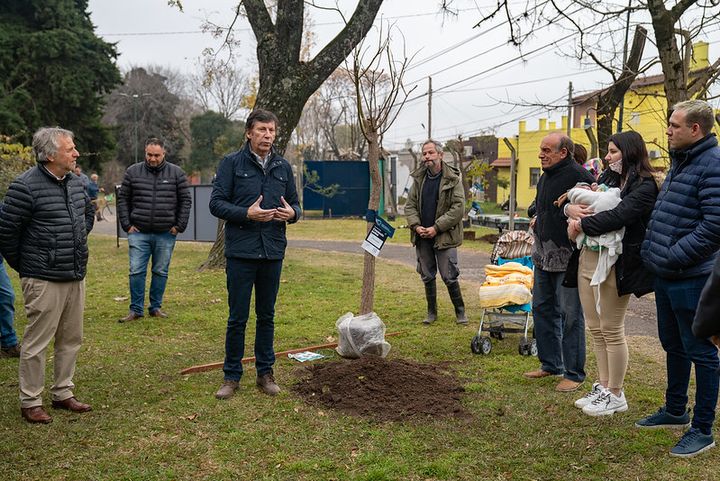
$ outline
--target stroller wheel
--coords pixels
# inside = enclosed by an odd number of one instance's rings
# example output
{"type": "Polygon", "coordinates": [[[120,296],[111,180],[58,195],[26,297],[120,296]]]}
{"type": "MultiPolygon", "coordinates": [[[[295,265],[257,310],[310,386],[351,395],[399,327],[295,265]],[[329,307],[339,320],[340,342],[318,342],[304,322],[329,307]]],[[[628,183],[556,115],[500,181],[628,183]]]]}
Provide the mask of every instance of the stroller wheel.
{"type": "Polygon", "coordinates": [[[471,351],[475,354],[480,354],[481,352],[480,341],[481,337],[478,335],[476,335],[472,338],[471,343],[471,351]]]}
{"type": "Polygon", "coordinates": [[[485,355],[490,353],[492,349],[491,341],[489,337],[475,335],[471,342],[471,349],[474,354],[481,354],[485,355]]]}
{"type": "Polygon", "coordinates": [[[524,336],[520,341],[518,348],[518,353],[523,356],[537,356],[537,347],[535,339],[529,340],[524,336]]]}
{"type": "Polygon", "coordinates": [[[535,358],[538,354],[537,345],[536,339],[532,339],[530,343],[529,354],[531,356],[535,356],[535,358]]]}

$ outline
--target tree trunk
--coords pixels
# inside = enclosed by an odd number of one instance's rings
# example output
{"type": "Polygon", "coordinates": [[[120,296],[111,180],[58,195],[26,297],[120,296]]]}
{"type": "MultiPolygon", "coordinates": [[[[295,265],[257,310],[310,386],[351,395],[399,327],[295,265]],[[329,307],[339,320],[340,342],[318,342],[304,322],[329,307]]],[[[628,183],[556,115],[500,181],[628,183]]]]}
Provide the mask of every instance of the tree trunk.
{"type": "MultiPolygon", "coordinates": [[[[676,103],[687,100],[688,96],[685,67],[678,48],[676,40],[675,24],[678,19],[671,10],[666,10],[664,0],[648,0],[647,7],[651,15],[652,23],[655,35],[655,39],[664,77],[664,88],[667,101],[667,118],[669,118],[672,108],[676,103]]],[[[677,13],[681,15],[683,11],[677,13]]]]}
{"type": "MultiPolygon", "coordinates": [[[[380,203],[380,191],[382,187],[381,177],[379,171],[379,162],[380,152],[377,128],[373,126],[369,126],[369,131],[366,135],[368,138],[368,160],[371,182],[370,197],[368,207],[369,210],[378,211],[380,203]]],[[[369,313],[373,311],[374,301],[375,257],[371,254],[366,252],[364,255],[363,274],[363,282],[361,294],[360,315],[369,313]]],[[[367,233],[372,229],[374,223],[368,222],[367,227],[367,233]]],[[[376,215],[380,215],[379,211],[376,215]]]]}
{"type": "Polygon", "coordinates": [[[226,265],[226,259],[224,254],[225,242],[224,230],[225,224],[224,220],[219,219],[216,240],[213,245],[208,256],[208,257],[198,269],[198,271],[203,271],[206,269],[224,269],[226,265]]]}
{"type": "Polygon", "coordinates": [[[614,131],[613,126],[615,112],[617,108],[624,100],[625,95],[637,76],[647,36],[647,30],[640,26],[637,26],[634,34],[632,47],[622,71],[619,79],[609,88],[599,96],[597,104],[597,136],[599,155],[602,160],[606,157],[609,138],[614,131]]]}

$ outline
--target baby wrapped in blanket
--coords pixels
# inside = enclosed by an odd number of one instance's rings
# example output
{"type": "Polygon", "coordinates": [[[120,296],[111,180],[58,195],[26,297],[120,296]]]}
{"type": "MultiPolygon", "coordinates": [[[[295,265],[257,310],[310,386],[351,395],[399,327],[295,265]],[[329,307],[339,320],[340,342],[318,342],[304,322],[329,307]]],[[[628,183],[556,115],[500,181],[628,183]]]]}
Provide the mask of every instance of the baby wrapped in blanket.
{"type": "MultiPolygon", "coordinates": [[[[620,229],[597,236],[588,236],[582,233],[575,239],[579,249],[584,245],[599,252],[598,264],[589,285],[596,286],[605,281],[611,269],[622,252],[622,241],[626,227],[620,229]]],[[[596,213],[613,209],[621,202],[621,192],[619,188],[608,188],[602,184],[596,190],[592,190],[587,184],[579,184],[568,191],[568,200],[573,204],[582,204],[587,205],[596,213]]]]}

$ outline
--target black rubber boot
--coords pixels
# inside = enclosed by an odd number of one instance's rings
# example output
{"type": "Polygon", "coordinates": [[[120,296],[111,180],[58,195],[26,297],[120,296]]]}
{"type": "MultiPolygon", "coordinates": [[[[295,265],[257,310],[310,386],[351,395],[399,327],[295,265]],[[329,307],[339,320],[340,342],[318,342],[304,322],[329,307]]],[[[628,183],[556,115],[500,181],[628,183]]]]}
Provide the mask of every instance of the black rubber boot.
{"type": "Polygon", "coordinates": [[[428,309],[426,318],[423,321],[423,323],[428,325],[432,323],[437,320],[437,295],[436,282],[437,281],[433,280],[425,284],[425,291],[428,309]]]}
{"type": "Polygon", "coordinates": [[[465,308],[464,303],[461,292],[459,282],[454,282],[454,283],[447,285],[449,295],[453,304],[455,310],[456,318],[456,322],[463,325],[469,323],[465,313],[465,308]]]}

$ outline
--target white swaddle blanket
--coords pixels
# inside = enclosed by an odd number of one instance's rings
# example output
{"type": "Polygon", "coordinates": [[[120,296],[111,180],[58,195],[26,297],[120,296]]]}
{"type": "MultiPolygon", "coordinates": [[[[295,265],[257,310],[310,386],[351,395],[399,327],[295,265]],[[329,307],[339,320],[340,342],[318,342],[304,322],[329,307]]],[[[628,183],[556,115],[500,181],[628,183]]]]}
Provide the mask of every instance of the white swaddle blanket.
{"type": "MultiPolygon", "coordinates": [[[[622,241],[626,227],[620,229],[597,236],[588,236],[582,233],[576,239],[578,248],[582,248],[583,242],[586,246],[599,248],[599,257],[598,264],[589,285],[597,286],[606,280],[610,270],[622,252],[622,241]]],[[[568,199],[573,204],[584,204],[590,206],[595,213],[614,209],[621,201],[621,191],[617,188],[610,188],[606,190],[593,191],[583,187],[576,187],[568,190],[568,199]]]]}

